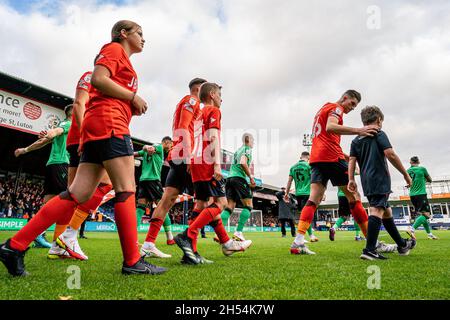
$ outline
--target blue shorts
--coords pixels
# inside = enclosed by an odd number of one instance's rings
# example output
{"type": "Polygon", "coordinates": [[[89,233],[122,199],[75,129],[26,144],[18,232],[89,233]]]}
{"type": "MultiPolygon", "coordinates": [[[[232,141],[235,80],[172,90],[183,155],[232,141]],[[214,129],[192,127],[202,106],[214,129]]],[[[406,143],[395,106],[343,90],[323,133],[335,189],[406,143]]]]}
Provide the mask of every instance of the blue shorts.
{"type": "Polygon", "coordinates": [[[225,197],[226,195],[225,184],[225,180],[223,179],[219,181],[213,178],[212,180],[208,181],[200,181],[194,182],[195,199],[203,201],[208,201],[210,197],[225,197]]]}
{"type": "Polygon", "coordinates": [[[131,139],[129,135],[124,135],[122,138],[120,137],[113,136],[107,139],[91,141],[84,143],[83,150],[80,161],[80,163],[88,163],[103,164],[104,161],[110,160],[119,157],[127,156],[131,156],[134,154],[133,145],[131,139]]]}
{"type": "Polygon", "coordinates": [[[348,165],[346,161],[341,159],[337,162],[323,162],[311,163],[311,183],[321,183],[326,188],[328,181],[331,181],[333,186],[343,186],[348,184],[348,165]]]}

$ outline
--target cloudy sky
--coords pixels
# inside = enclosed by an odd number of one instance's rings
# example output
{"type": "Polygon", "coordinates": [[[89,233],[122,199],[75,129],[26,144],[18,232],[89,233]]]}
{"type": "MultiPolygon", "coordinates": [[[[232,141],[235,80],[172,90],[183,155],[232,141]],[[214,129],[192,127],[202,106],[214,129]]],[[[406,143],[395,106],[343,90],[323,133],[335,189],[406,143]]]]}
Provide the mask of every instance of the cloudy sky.
{"type": "MultiPolygon", "coordinates": [[[[359,108],[345,117],[344,122],[350,126],[361,126],[359,112],[362,106],[376,104],[385,112],[384,128],[405,166],[412,155],[418,155],[433,177],[450,176],[450,89],[450,1],[376,1],[220,0],[76,1],[48,1],[0,0],[0,28],[3,38],[0,53],[0,70],[70,96],[74,95],[74,86],[83,72],[92,68],[92,61],[102,45],[110,41],[110,29],[117,20],[128,19],[136,21],[143,27],[146,46],[142,53],[131,58],[139,77],[139,91],[151,107],[145,116],[133,118],[131,127],[133,136],[152,141],[171,133],[172,114],[177,103],[188,91],[187,82],[198,75],[223,85],[223,147],[232,151],[239,147],[240,134],[249,130],[256,135],[255,161],[256,173],[264,182],[278,186],[285,184],[290,166],[296,162],[301,151],[303,134],[310,132],[314,115],[324,103],[337,100],[346,89],[352,88],[361,92],[363,98],[359,108]]],[[[391,167],[395,194],[403,194],[401,176],[391,167]]],[[[348,153],[351,137],[342,137],[342,147],[348,153]]],[[[329,188],[328,200],[336,199],[335,189],[329,188]]]]}

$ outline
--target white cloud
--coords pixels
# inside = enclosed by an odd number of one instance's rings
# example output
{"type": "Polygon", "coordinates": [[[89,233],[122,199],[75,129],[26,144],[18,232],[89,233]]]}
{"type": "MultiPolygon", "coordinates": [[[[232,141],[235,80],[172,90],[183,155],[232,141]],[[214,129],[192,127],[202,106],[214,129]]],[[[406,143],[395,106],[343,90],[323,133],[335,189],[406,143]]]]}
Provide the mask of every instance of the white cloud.
{"type": "MultiPolygon", "coordinates": [[[[450,175],[450,148],[448,142],[450,63],[450,19],[446,17],[450,4],[445,1],[421,2],[377,1],[380,11],[380,29],[367,29],[369,1],[267,1],[154,0],[131,2],[125,6],[95,5],[93,1],[65,1],[60,3],[58,14],[49,16],[35,11],[29,14],[20,14],[0,3],[0,26],[3,36],[0,66],[1,70],[71,96],[78,77],[92,66],[92,61],[101,46],[109,40],[109,32],[114,22],[124,18],[134,20],[143,25],[146,47],[144,53],[131,57],[140,79],[140,93],[150,104],[150,112],[132,121],[133,136],[154,141],[171,132],[173,109],[181,97],[187,93],[187,83],[192,77],[200,76],[223,84],[223,128],[236,129],[236,135],[247,129],[278,131],[280,139],[276,149],[276,172],[263,175],[264,181],[279,186],[285,184],[289,168],[304,148],[301,144],[302,134],[310,131],[315,112],[327,101],[335,101],[344,90],[353,87],[364,95],[361,105],[378,104],[386,114],[385,129],[405,165],[412,154],[419,155],[433,176],[450,175]]],[[[263,173],[269,169],[261,165],[274,148],[271,142],[263,141],[261,136],[256,149],[256,170],[263,173]]],[[[346,125],[360,126],[358,109],[345,118],[346,125]]],[[[236,139],[227,138],[223,141],[225,148],[234,149],[236,139]]],[[[394,185],[401,185],[401,177],[391,169],[394,185]]],[[[348,150],[351,137],[342,137],[343,150],[348,150]]],[[[328,198],[335,199],[334,189],[328,198]]]]}

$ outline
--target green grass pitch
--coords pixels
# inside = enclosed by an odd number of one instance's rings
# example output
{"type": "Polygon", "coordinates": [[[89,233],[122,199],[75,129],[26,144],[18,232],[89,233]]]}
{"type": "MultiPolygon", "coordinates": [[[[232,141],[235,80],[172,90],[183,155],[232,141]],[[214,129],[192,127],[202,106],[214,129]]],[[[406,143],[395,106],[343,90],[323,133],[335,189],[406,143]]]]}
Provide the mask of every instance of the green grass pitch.
{"type": "MultiPolygon", "coordinates": [[[[122,260],[117,233],[87,233],[89,239],[80,241],[81,246],[89,257],[89,261],[59,260],[50,260],[46,258],[47,249],[29,249],[25,259],[27,270],[32,274],[25,278],[11,278],[4,267],[0,265],[0,299],[48,299],[53,300],[69,296],[74,300],[99,299],[154,299],[158,300],[175,299],[187,300],[192,299],[221,299],[228,300],[251,299],[284,299],[288,300],[311,299],[450,299],[450,231],[435,231],[440,240],[427,240],[424,231],[417,231],[418,239],[416,248],[407,256],[400,256],[396,253],[387,254],[389,260],[373,262],[358,259],[365,242],[354,242],[353,232],[337,232],[335,242],[329,241],[327,232],[316,232],[321,241],[308,245],[318,255],[312,256],[298,256],[288,253],[292,238],[281,238],[280,233],[247,233],[246,237],[253,240],[253,244],[246,252],[227,257],[223,255],[219,245],[212,241],[213,234],[207,233],[208,239],[199,239],[199,253],[216,262],[212,265],[188,266],[180,265],[181,252],[177,246],[166,246],[165,235],[161,233],[157,244],[162,251],[172,254],[172,259],[149,259],[151,262],[168,268],[168,273],[158,276],[124,276],[120,273],[122,260]],[[68,289],[67,283],[72,274],[68,268],[74,265],[80,268],[80,289],[68,289]],[[367,285],[374,273],[367,267],[377,265],[380,272],[380,289],[369,289],[367,285]]],[[[1,243],[11,236],[13,232],[0,232],[1,243]]],[[[382,232],[379,239],[392,243],[387,234],[382,232]]],[[[139,234],[139,240],[143,242],[145,234],[139,234]]]]}

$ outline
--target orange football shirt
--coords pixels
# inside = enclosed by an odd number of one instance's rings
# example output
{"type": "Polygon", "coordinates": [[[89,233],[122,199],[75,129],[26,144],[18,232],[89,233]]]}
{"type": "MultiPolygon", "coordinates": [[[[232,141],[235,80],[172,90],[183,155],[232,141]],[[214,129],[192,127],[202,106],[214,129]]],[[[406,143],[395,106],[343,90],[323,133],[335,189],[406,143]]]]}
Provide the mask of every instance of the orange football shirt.
{"type": "MultiPolygon", "coordinates": [[[[104,94],[93,87],[90,93],[90,99],[83,122],[81,132],[81,137],[82,143],[95,140],[101,140],[116,136],[130,135],[129,126],[133,112],[131,102],[127,100],[117,99],[104,94]]],[[[107,68],[111,74],[110,79],[119,85],[133,92],[137,92],[138,86],[138,82],[137,75],[126,53],[120,44],[112,42],[103,46],[96,61],[96,65],[101,65],[107,68]]]]}
{"type": "Polygon", "coordinates": [[[341,105],[334,103],[326,103],[317,113],[314,120],[312,146],[310,157],[310,163],[323,162],[337,162],[341,159],[346,159],[340,145],[341,136],[334,133],[330,133],[326,131],[326,125],[329,117],[333,116],[337,118],[340,125],[343,125],[343,119],[344,109],[341,105]]]}
{"type": "Polygon", "coordinates": [[[178,103],[173,118],[173,124],[172,128],[173,132],[173,146],[168,155],[168,161],[185,159],[187,156],[185,151],[186,147],[185,143],[183,143],[184,139],[190,139],[190,148],[189,152],[192,152],[194,145],[194,124],[200,119],[202,112],[200,109],[200,103],[198,98],[191,95],[187,95],[178,103]]]}
{"type": "Polygon", "coordinates": [[[198,127],[195,131],[195,143],[191,167],[192,182],[203,181],[209,181],[213,179],[214,169],[214,164],[212,151],[210,146],[211,142],[207,133],[212,128],[218,129],[220,134],[221,126],[221,112],[219,108],[212,106],[205,106],[202,111],[202,117],[198,127]]]}

